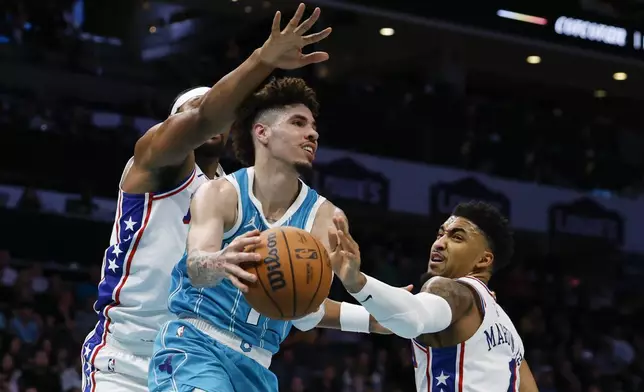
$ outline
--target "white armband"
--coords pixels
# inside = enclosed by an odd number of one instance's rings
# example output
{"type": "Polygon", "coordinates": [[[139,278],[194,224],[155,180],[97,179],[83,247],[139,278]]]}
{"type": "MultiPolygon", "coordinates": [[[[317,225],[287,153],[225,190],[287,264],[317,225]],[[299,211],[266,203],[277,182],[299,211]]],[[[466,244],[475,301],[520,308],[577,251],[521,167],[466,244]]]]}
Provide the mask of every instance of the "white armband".
{"type": "Polygon", "coordinates": [[[451,324],[452,318],[451,307],[445,299],[436,295],[424,292],[414,295],[404,289],[390,286],[365,274],[367,282],[361,291],[352,294],[375,319],[384,327],[390,330],[396,335],[406,338],[414,338],[425,333],[434,333],[444,330],[451,324]]]}
{"type": "Polygon", "coordinates": [[[364,307],[352,304],[343,301],[340,306],[340,325],[342,331],[364,333],[370,333],[370,314],[364,307]]]}
{"type": "Polygon", "coordinates": [[[325,314],[325,304],[323,303],[318,309],[318,310],[303,317],[292,321],[293,326],[297,328],[298,330],[303,331],[308,331],[316,327],[320,323],[323,318],[325,314]]]}

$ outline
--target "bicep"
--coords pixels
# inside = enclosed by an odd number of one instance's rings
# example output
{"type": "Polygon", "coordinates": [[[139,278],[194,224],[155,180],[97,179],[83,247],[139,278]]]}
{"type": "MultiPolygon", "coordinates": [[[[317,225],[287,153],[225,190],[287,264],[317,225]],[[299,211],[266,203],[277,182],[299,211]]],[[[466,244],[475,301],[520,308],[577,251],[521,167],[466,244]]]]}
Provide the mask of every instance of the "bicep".
{"type": "Polygon", "coordinates": [[[213,252],[219,251],[221,248],[226,220],[226,209],[230,207],[231,201],[231,197],[223,188],[225,184],[215,182],[224,181],[223,179],[204,184],[197,192],[194,196],[190,206],[191,220],[188,236],[188,251],[195,250],[213,252]]]}
{"type": "Polygon", "coordinates": [[[329,253],[335,248],[335,244],[331,244],[329,238],[330,234],[337,232],[333,222],[333,216],[336,211],[346,217],[343,212],[326,199],[321,205],[316,214],[313,225],[310,233],[319,240],[329,253]]]}
{"type": "Polygon", "coordinates": [[[523,360],[520,366],[519,371],[520,383],[519,388],[519,392],[538,392],[538,387],[531,371],[526,360],[523,360]]]}
{"type": "Polygon", "coordinates": [[[425,283],[421,291],[436,295],[446,300],[450,307],[452,314],[452,324],[468,314],[474,307],[474,294],[469,286],[452,279],[440,277],[436,277],[425,283]]]}
{"type": "Polygon", "coordinates": [[[196,110],[191,110],[168,117],[164,122],[153,127],[137,141],[134,154],[135,160],[139,166],[150,169],[180,165],[189,157],[193,150],[204,142],[203,137],[198,137],[191,130],[198,128],[201,121],[196,110]]]}

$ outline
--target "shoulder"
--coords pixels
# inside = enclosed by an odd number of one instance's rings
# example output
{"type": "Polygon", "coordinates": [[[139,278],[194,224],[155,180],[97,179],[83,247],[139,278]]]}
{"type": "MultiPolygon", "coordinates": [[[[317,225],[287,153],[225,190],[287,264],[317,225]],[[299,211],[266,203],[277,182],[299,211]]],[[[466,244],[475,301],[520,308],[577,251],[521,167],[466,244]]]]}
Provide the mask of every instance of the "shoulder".
{"type": "Polygon", "coordinates": [[[151,141],[160,131],[162,127],[163,123],[158,123],[147,130],[137,141],[135,145],[135,159],[138,155],[140,161],[144,159],[150,152],[149,149],[151,141]]]}
{"type": "Polygon", "coordinates": [[[316,214],[315,221],[315,225],[328,223],[332,221],[334,216],[337,216],[342,218],[347,219],[346,215],[343,210],[342,210],[336,206],[331,202],[329,200],[325,200],[320,206],[316,214]]]}
{"type": "Polygon", "coordinates": [[[218,216],[222,218],[226,224],[235,220],[237,212],[237,192],[234,186],[224,178],[209,181],[200,186],[194,195],[190,209],[192,214],[193,219],[199,220],[201,216],[206,217],[218,216]]]}
{"type": "Polygon", "coordinates": [[[194,196],[195,200],[202,200],[206,199],[219,202],[216,204],[225,203],[232,200],[236,203],[237,199],[237,192],[235,187],[224,177],[208,181],[199,187],[194,196]]]}
{"type": "Polygon", "coordinates": [[[462,297],[467,297],[474,298],[475,289],[469,285],[458,280],[444,277],[438,277],[438,276],[430,279],[423,285],[420,291],[437,295],[442,297],[458,295],[462,297]]]}

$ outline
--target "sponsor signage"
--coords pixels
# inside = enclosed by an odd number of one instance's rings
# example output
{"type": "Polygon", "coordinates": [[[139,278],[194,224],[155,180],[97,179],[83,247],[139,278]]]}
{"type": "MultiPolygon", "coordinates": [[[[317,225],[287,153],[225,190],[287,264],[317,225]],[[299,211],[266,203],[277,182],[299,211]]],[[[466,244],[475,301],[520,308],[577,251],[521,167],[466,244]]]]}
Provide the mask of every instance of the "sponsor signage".
{"type": "Polygon", "coordinates": [[[342,158],[329,162],[315,165],[314,169],[312,185],[320,193],[332,201],[342,203],[349,203],[386,209],[389,207],[389,182],[387,178],[377,171],[369,170],[351,158],[342,158]]]}
{"type": "MultiPolygon", "coordinates": [[[[506,214],[515,229],[560,235],[571,235],[592,239],[602,239],[627,251],[644,254],[644,197],[632,199],[614,197],[604,198],[572,190],[503,179],[462,170],[439,167],[371,156],[340,150],[321,148],[317,152],[314,177],[310,184],[322,194],[333,201],[353,203],[363,206],[372,206],[378,209],[429,216],[449,214],[454,205],[463,200],[480,199],[494,204],[506,214]]],[[[66,201],[70,198],[79,196],[46,191],[38,191],[44,209],[64,215],[66,201]]],[[[97,207],[92,213],[92,218],[110,221],[115,217],[116,200],[97,198],[93,200],[97,207]]],[[[7,207],[15,207],[23,191],[22,187],[10,186],[0,186],[0,199],[5,200],[7,207]]]]}

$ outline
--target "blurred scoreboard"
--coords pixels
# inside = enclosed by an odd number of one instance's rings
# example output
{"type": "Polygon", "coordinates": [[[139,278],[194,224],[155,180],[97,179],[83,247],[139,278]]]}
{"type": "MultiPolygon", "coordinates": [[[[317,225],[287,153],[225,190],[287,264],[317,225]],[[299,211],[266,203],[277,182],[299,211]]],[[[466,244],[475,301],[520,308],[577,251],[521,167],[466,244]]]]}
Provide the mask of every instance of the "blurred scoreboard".
{"type": "Polygon", "coordinates": [[[550,3],[533,0],[517,1],[504,0],[455,2],[449,1],[418,1],[408,0],[393,2],[386,0],[339,0],[344,3],[350,3],[408,14],[470,27],[475,27],[499,33],[536,39],[553,43],[601,51],[618,55],[638,58],[644,60],[644,25],[623,21],[586,12],[581,9],[577,1],[565,0],[550,3]]]}

